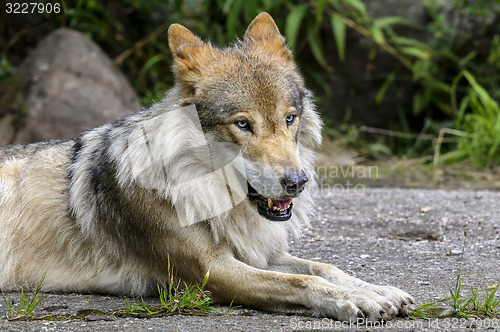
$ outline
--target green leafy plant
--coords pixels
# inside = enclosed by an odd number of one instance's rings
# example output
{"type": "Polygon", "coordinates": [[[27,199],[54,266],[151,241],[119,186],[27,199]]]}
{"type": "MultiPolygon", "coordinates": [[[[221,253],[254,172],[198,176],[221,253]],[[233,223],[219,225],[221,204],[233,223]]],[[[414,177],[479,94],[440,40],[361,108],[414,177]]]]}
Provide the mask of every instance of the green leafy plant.
{"type": "MultiPolygon", "coordinates": [[[[494,285],[482,290],[484,294],[481,301],[480,294],[481,290],[478,288],[471,287],[469,295],[464,295],[462,288],[461,266],[456,280],[454,289],[450,289],[450,296],[444,299],[428,303],[421,305],[414,309],[410,315],[411,319],[422,318],[428,319],[433,318],[458,317],[483,319],[484,318],[500,318],[500,300],[496,294],[500,284],[494,285]]],[[[461,256],[461,261],[463,261],[467,236],[467,232],[465,230],[461,256]]]]}
{"type": "Polygon", "coordinates": [[[131,304],[126,299],[126,312],[118,315],[128,315],[135,316],[139,315],[158,316],[172,315],[176,313],[181,314],[205,314],[208,312],[220,312],[211,305],[211,301],[208,292],[204,290],[209,278],[209,272],[204,276],[201,285],[181,285],[181,281],[175,282],[173,272],[169,261],[167,270],[169,277],[168,282],[162,285],[158,284],[157,287],[161,306],[148,305],[141,297],[141,303],[137,304],[135,298],[131,304]]]}
{"type": "Polygon", "coordinates": [[[467,71],[462,71],[454,81],[453,88],[453,100],[452,104],[459,110],[455,126],[459,130],[464,131],[468,135],[461,136],[458,145],[458,150],[471,159],[477,166],[482,167],[496,165],[500,165],[500,108],[497,102],[493,99],[485,88],[479,84],[473,75],[467,71]],[[458,107],[456,97],[456,91],[458,83],[463,76],[466,79],[469,85],[466,96],[462,100],[458,107]]]}
{"type": "Polygon", "coordinates": [[[489,5],[487,1],[457,0],[443,1],[427,0],[423,2],[428,25],[418,26],[399,16],[372,17],[364,0],[252,0],[248,1],[228,0],[189,1],[131,0],[75,1],[63,0],[61,15],[45,14],[38,17],[24,16],[16,18],[26,23],[22,29],[8,38],[0,63],[0,79],[7,77],[27,54],[27,45],[39,40],[49,32],[59,27],[68,27],[84,32],[99,44],[129,78],[145,105],[158,101],[164,92],[174,84],[174,78],[170,70],[172,62],[165,33],[171,23],[182,22],[194,32],[220,46],[233,42],[244,33],[247,24],[261,11],[269,12],[282,30],[308,82],[316,92],[319,111],[332,107],[331,96],[335,90],[344,89],[344,94],[356,97],[359,83],[351,83],[352,77],[346,77],[335,68],[338,62],[348,61],[354,52],[347,40],[355,34],[363,40],[363,48],[356,48],[357,56],[366,57],[367,74],[355,79],[373,87],[373,108],[391,105],[394,118],[383,131],[378,130],[359,135],[357,145],[367,145],[361,141],[376,135],[377,147],[385,146],[383,153],[375,152],[373,158],[386,158],[389,152],[409,157],[420,157],[435,150],[436,137],[441,133],[466,133],[463,137],[446,138],[439,142],[439,155],[449,163],[470,158],[477,167],[499,166],[497,111],[495,105],[485,101],[477,87],[481,87],[491,100],[500,99],[500,36],[495,28],[495,20],[485,19],[500,14],[498,7],[489,5]],[[376,68],[377,75],[370,74],[379,56],[384,54],[396,60],[386,68],[376,68]],[[479,48],[474,43],[475,35],[483,35],[492,42],[479,48]],[[478,26],[465,34],[462,26],[478,26]],[[454,97],[459,103],[450,102],[454,97]]]}
{"type": "Polygon", "coordinates": [[[180,287],[180,281],[175,284],[172,273],[168,285],[158,286],[159,297],[163,307],[171,312],[177,312],[181,313],[188,308],[204,311],[217,311],[212,307],[210,306],[211,302],[207,292],[203,290],[207,283],[209,276],[209,272],[207,272],[200,286],[193,285],[189,286],[187,285],[183,288],[180,287]]]}
{"type": "Polygon", "coordinates": [[[5,55],[4,55],[0,57],[0,80],[10,75],[15,71],[15,67],[9,62],[5,55]]]}
{"type": "Polygon", "coordinates": [[[469,295],[464,294],[462,287],[462,280],[460,274],[456,281],[456,285],[455,289],[450,289],[450,297],[440,300],[424,304],[414,309],[410,315],[410,319],[423,318],[427,319],[436,318],[457,317],[482,319],[489,318],[500,318],[500,300],[497,295],[499,284],[490,286],[483,290],[477,288],[471,287],[469,295]],[[483,296],[479,295],[482,291],[483,296]]]}
{"type": "Polygon", "coordinates": [[[16,308],[12,299],[4,297],[4,301],[7,307],[8,311],[7,315],[9,319],[24,319],[28,318],[33,315],[34,311],[48,295],[40,291],[46,276],[45,272],[32,294],[25,292],[22,288],[20,296],[19,303],[16,308]]]}
{"type": "MultiPolygon", "coordinates": [[[[149,304],[141,297],[140,303],[137,303],[134,296],[132,302],[125,300],[125,309],[116,310],[109,312],[102,312],[98,310],[81,310],[75,315],[63,315],[59,314],[51,315],[41,315],[35,312],[35,310],[47,296],[41,289],[46,276],[45,272],[43,276],[32,293],[21,290],[19,302],[16,306],[13,299],[4,296],[4,301],[8,310],[7,317],[10,320],[48,320],[81,319],[86,316],[96,314],[113,317],[161,317],[176,314],[201,315],[205,315],[211,312],[220,313],[218,309],[212,307],[208,291],[204,290],[209,278],[209,271],[204,277],[200,285],[193,285],[181,284],[181,281],[175,282],[173,273],[169,262],[167,272],[168,270],[169,279],[167,283],[162,285],[157,285],[159,297],[161,305],[153,305],[149,304]]],[[[232,302],[228,311],[232,308],[232,302]]]]}

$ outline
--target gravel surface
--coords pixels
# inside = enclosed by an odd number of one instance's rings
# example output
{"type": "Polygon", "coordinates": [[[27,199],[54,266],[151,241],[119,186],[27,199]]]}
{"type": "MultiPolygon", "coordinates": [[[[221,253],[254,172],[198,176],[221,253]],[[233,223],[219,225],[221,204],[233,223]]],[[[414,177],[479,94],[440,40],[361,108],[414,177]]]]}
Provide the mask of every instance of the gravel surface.
{"type": "MultiPolygon", "coordinates": [[[[290,242],[291,252],[301,257],[333,264],[354,275],[370,282],[396,286],[412,294],[420,304],[447,297],[450,289],[454,287],[457,276],[461,272],[463,283],[462,288],[467,291],[471,286],[483,288],[498,283],[500,276],[500,192],[488,191],[448,191],[440,190],[372,189],[358,188],[358,190],[334,191],[320,191],[316,196],[319,207],[318,216],[304,232],[301,237],[290,242]],[[467,234],[464,248],[464,234],[466,230],[467,234]]],[[[0,331],[234,331],[354,330],[405,331],[446,331],[460,329],[478,331],[500,331],[500,320],[479,320],[473,321],[445,319],[431,321],[398,319],[383,326],[357,326],[348,327],[332,320],[302,316],[269,314],[244,308],[235,308],[226,315],[194,316],[175,316],[160,318],[115,318],[97,313],[80,320],[22,322],[0,319],[0,331]]],[[[97,295],[67,294],[49,294],[39,307],[38,312],[50,314],[76,314],[85,310],[100,310],[104,312],[125,308],[125,298],[97,295]]],[[[0,316],[5,316],[6,307],[2,300],[0,304],[0,316]]],[[[19,299],[19,294],[7,293],[7,297],[19,299]]],[[[146,303],[156,303],[157,299],[146,299],[146,303]]],[[[218,307],[222,311],[227,311],[228,307],[218,307]]]]}

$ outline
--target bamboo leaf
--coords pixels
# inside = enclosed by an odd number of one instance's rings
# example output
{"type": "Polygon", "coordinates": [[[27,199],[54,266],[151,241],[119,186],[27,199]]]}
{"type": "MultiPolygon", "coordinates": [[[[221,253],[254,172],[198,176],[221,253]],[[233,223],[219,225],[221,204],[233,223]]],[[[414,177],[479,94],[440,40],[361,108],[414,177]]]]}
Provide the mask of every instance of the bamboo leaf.
{"type": "Polygon", "coordinates": [[[392,25],[399,24],[409,25],[413,24],[409,21],[401,17],[395,16],[387,16],[389,17],[385,17],[374,20],[373,25],[379,28],[384,28],[392,25]]]}
{"type": "Polygon", "coordinates": [[[330,68],[323,54],[323,51],[321,47],[321,39],[319,34],[319,30],[318,26],[314,26],[316,27],[309,29],[308,35],[307,38],[312,52],[315,58],[321,66],[328,70],[330,70],[330,68]]]}
{"type": "Polygon", "coordinates": [[[331,23],[335,41],[339,58],[343,62],[345,58],[345,53],[346,31],[345,27],[344,18],[341,16],[332,16],[331,19],[331,23]]]}
{"type": "Polygon", "coordinates": [[[317,0],[316,7],[316,22],[319,23],[322,21],[324,10],[325,6],[328,4],[329,0],[317,0]]]}
{"type": "Polygon", "coordinates": [[[235,0],[226,0],[222,8],[223,13],[228,14],[235,0]]]}
{"type": "Polygon", "coordinates": [[[481,100],[482,103],[489,109],[495,110],[496,112],[500,112],[500,110],[498,104],[480,84],[478,84],[473,75],[468,72],[469,71],[464,71],[463,73],[464,77],[468,80],[475,93],[478,95],[481,100]]]}
{"type": "MultiPolygon", "coordinates": [[[[451,98],[451,102],[452,106],[455,111],[458,110],[458,106],[456,92],[457,92],[458,84],[460,80],[463,76],[463,73],[459,73],[454,79],[451,86],[451,94],[450,92],[451,98]]],[[[461,118],[459,115],[459,122],[461,118]]]]}
{"type": "Polygon", "coordinates": [[[243,1],[235,1],[231,8],[229,10],[227,19],[226,23],[227,29],[227,35],[229,38],[233,38],[236,34],[236,28],[238,24],[239,24],[238,19],[242,10],[243,1]]]}
{"type": "Polygon", "coordinates": [[[418,91],[414,94],[413,99],[413,104],[412,106],[413,110],[413,114],[420,114],[420,113],[426,104],[424,94],[420,91],[418,91]]]}
{"type": "Polygon", "coordinates": [[[368,14],[366,8],[366,7],[362,1],[358,0],[343,0],[343,1],[347,6],[351,7],[359,13],[363,19],[364,19],[368,18],[368,14]]]}
{"type": "Polygon", "coordinates": [[[163,54],[157,54],[149,59],[144,65],[141,69],[139,73],[135,82],[137,87],[144,83],[143,82],[144,78],[149,71],[158,63],[162,61],[169,62],[169,57],[163,54]]]}
{"type": "Polygon", "coordinates": [[[427,60],[431,59],[431,53],[421,49],[413,47],[403,47],[399,49],[402,53],[416,57],[420,59],[427,60]]]}
{"type": "Polygon", "coordinates": [[[385,42],[385,38],[384,35],[382,31],[379,27],[373,26],[370,30],[371,34],[372,33],[374,40],[377,44],[381,44],[385,42]]]}
{"type": "Polygon", "coordinates": [[[458,61],[458,66],[461,67],[465,67],[471,60],[477,56],[477,51],[472,51],[466,56],[462,58],[462,59],[458,61]]]}
{"type": "Polygon", "coordinates": [[[292,52],[295,50],[296,42],[300,26],[304,16],[309,8],[308,4],[302,4],[300,5],[293,6],[290,12],[287,17],[285,25],[285,32],[287,41],[290,48],[292,52]]]}
{"type": "Polygon", "coordinates": [[[379,90],[376,96],[375,100],[376,104],[380,104],[380,103],[383,99],[388,88],[392,83],[395,80],[396,74],[395,72],[392,72],[387,78],[379,90]]]}
{"type": "Polygon", "coordinates": [[[401,46],[405,45],[408,46],[413,46],[417,48],[424,49],[429,49],[429,46],[417,40],[410,38],[402,37],[398,36],[395,36],[391,39],[396,45],[401,46]]]}
{"type": "Polygon", "coordinates": [[[321,87],[326,95],[330,95],[332,94],[332,90],[331,86],[327,81],[320,71],[315,70],[317,69],[312,69],[309,67],[305,67],[304,70],[315,82],[319,86],[321,87]]]}

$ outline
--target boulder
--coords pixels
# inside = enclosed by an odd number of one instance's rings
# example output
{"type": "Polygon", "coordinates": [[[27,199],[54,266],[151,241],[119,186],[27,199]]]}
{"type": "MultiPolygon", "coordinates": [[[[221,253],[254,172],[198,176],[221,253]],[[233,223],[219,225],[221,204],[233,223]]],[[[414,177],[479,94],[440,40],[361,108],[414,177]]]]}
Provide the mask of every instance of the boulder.
{"type": "Polygon", "coordinates": [[[36,48],[18,68],[14,77],[4,82],[0,88],[0,101],[4,104],[0,106],[0,145],[13,144],[21,144],[52,139],[76,137],[83,131],[108,122],[137,110],[139,106],[139,101],[127,79],[119,71],[103,51],[85,35],[73,30],[63,28],[55,31],[42,40],[36,48]]]}

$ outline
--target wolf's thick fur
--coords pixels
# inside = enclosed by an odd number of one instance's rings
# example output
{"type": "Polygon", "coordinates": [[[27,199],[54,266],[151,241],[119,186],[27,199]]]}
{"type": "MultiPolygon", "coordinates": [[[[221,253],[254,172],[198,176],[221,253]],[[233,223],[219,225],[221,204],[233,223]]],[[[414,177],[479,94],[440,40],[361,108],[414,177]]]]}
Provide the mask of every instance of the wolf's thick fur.
{"type": "Polygon", "coordinates": [[[239,304],[271,311],[304,309],[308,312],[344,320],[364,318],[371,320],[388,319],[407,312],[412,297],[396,288],[372,285],[347,275],[335,267],[294,257],[287,253],[287,236],[307,223],[314,207],[310,192],[314,176],[312,151],[321,141],[321,122],[282,36],[271,17],[263,12],[250,24],[243,40],[226,49],[218,49],[204,42],[180,25],[172,25],[169,30],[169,45],[175,60],[176,85],[161,102],[139,112],[89,131],[75,139],[0,149],[0,289],[5,291],[34,286],[46,271],[44,289],[49,290],[143,295],[153,293],[157,283],[166,280],[168,262],[172,264],[175,277],[190,283],[199,283],[210,269],[208,286],[214,301],[239,304]],[[218,176],[212,158],[217,146],[228,142],[240,149],[249,186],[255,191],[235,202],[236,194],[228,195],[227,178],[218,176]],[[199,123],[187,109],[195,104],[199,123]]]}

